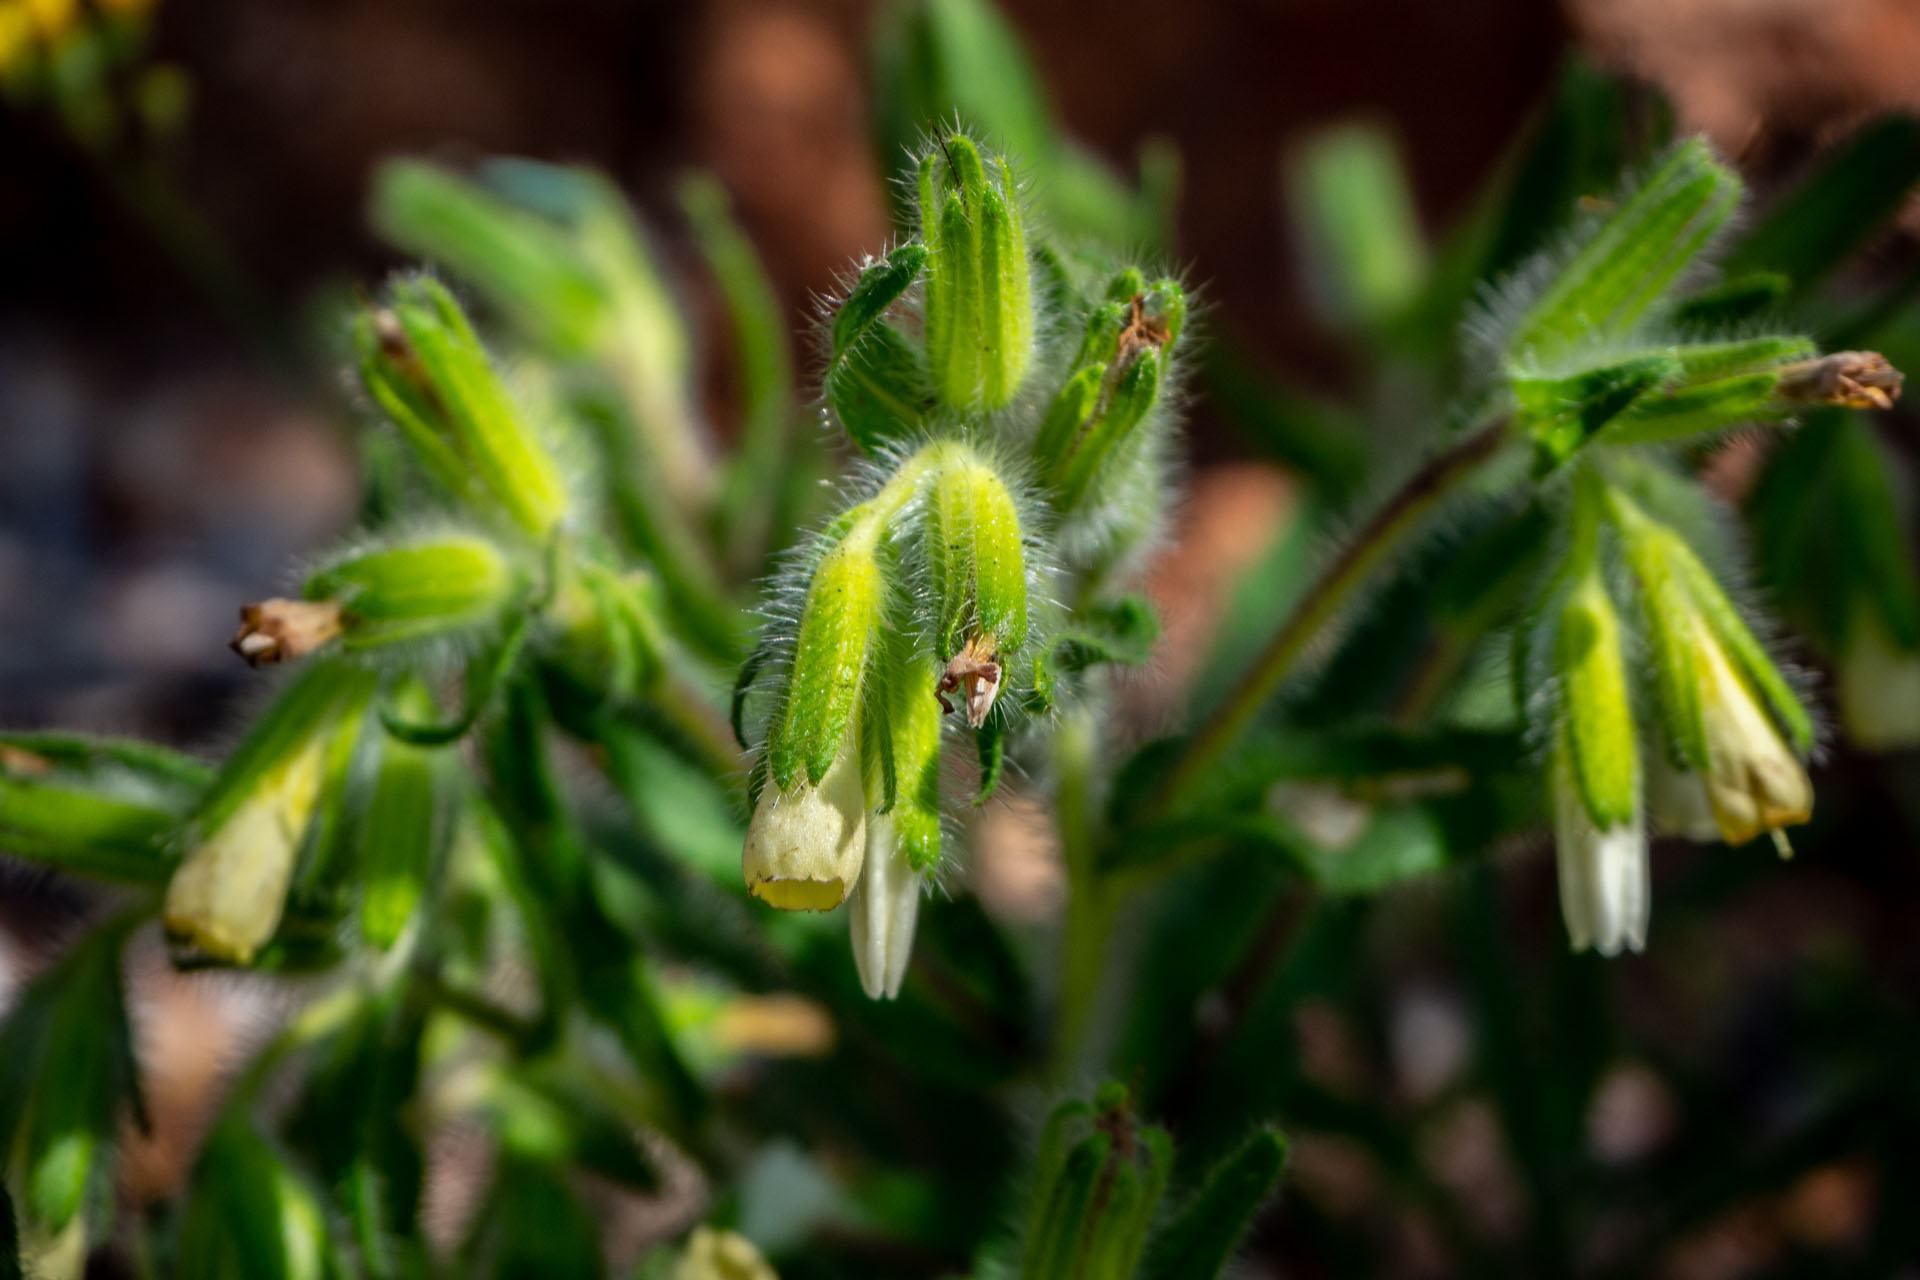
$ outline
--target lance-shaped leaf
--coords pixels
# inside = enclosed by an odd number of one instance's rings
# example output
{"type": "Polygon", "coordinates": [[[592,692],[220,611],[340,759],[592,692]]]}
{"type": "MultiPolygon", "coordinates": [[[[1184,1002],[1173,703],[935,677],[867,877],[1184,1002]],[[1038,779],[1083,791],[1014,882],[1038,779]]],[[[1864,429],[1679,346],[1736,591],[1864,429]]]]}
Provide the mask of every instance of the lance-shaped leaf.
{"type": "Polygon", "coordinates": [[[125,916],[94,931],[23,993],[0,1033],[0,1145],[20,1172],[25,1219],[48,1236],[63,1232],[109,1185],[104,1171],[123,1117],[129,1111],[143,1127],[148,1122],[141,1096],[121,974],[121,952],[135,920],[125,916]]]}
{"type": "Polygon", "coordinates": [[[1391,138],[1376,126],[1348,123],[1317,134],[1293,156],[1285,178],[1295,233],[1310,292],[1325,321],[1340,327],[1376,328],[1400,316],[1414,303],[1425,283],[1427,253],[1401,159],[1391,138]]]}
{"type": "MultiPolygon", "coordinates": [[[[381,735],[377,755],[377,774],[358,829],[356,859],[362,886],[359,916],[362,938],[383,951],[399,939],[423,899],[434,864],[451,836],[454,818],[447,751],[381,735]]],[[[431,698],[417,679],[407,678],[390,698],[397,713],[422,720],[433,713],[431,698]]]]}
{"type": "Polygon", "coordinates": [[[884,317],[920,277],[929,256],[926,246],[907,243],[884,259],[866,267],[836,312],[832,326],[830,362],[824,380],[825,397],[837,420],[861,448],[871,453],[913,431],[935,407],[932,383],[923,354],[884,317]]]}
{"type": "Polygon", "coordinates": [[[90,876],[150,885],[162,883],[171,872],[177,855],[166,843],[212,781],[214,771],[192,758],[140,743],[58,734],[0,734],[0,846],[10,853],[90,876]]]}
{"type": "Polygon", "coordinates": [[[1784,273],[1796,294],[1806,292],[1840,265],[1899,208],[1920,176],[1920,122],[1902,114],[1868,124],[1834,149],[1792,192],[1774,204],[1736,246],[1725,266],[1730,275],[1763,271],[1784,273]]]}
{"type": "Polygon", "coordinates": [[[1155,1240],[1141,1274],[1144,1280],[1210,1280],[1221,1273],[1252,1216],[1271,1193],[1285,1163],[1286,1141],[1277,1129],[1262,1129],[1254,1134],[1216,1168],[1197,1197],[1155,1240]]]}
{"type": "Polygon", "coordinates": [[[1740,201],[1743,186],[1737,176],[1717,160],[1704,140],[1693,138],[1678,144],[1637,188],[1623,196],[1617,208],[1591,228],[1519,321],[1506,344],[1507,351],[1548,360],[1585,342],[1602,342],[1624,336],[1652,310],[1685,269],[1710,247],[1740,201]]]}

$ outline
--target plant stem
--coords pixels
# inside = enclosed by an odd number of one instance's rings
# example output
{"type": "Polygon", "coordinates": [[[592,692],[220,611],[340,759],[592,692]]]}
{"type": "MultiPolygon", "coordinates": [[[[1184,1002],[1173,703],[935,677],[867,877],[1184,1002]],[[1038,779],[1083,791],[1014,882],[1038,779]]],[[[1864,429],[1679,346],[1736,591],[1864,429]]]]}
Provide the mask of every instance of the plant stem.
{"type": "Polygon", "coordinates": [[[1068,887],[1053,1067],[1055,1079],[1070,1079],[1082,1052],[1105,969],[1107,945],[1118,897],[1110,883],[1096,874],[1093,822],[1093,785],[1096,734],[1088,717],[1083,713],[1064,718],[1055,742],[1056,810],[1068,887]]]}
{"type": "Polygon", "coordinates": [[[1296,666],[1320,632],[1436,506],[1497,452],[1507,438],[1511,420],[1503,416],[1485,425],[1424,465],[1378,510],[1363,529],[1306,591],[1271,641],[1234,690],[1195,735],[1147,809],[1148,816],[1157,816],[1174,806],[1194,783],[1214,768],[1296,666]]]}

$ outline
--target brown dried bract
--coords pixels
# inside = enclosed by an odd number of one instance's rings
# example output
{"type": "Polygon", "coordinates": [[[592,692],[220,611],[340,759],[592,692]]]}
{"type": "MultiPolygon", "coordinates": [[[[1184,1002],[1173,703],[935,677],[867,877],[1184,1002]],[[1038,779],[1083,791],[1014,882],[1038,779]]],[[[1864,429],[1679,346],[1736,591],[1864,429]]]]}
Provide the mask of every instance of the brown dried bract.
{"type": "Polygon", "coordinates": [[[1003,674],[1002,666],[995,658],[996,639],[991,636],[981,636],[969,640],[944,669],[936,687],[936,696],[944,712],[951,713],[954,709],[945,695],[957,690],[962,692],[968,724],[975,728],[982,727],[998,696],[1003,674]]]}
{"type": "Polygon", "coordinates": [[[332,600],[316,602],[274,598],[244,605],[240,609],[241,626],[229,646],[251,665],[258,667],[300,657],[318,648],[340,634],[342,627],[342,607],[332,600]]]}
{"type": "Polygon", "coordinates": [[[1901,393],[1904,375],[1878,352],[1840,351],[1819,358],[1786,365],[1779,372],[1776,393],[1784,399],[1808,403],[1834,405],[1857,409],[1889,409],[1901,393]]]}
{"type": "Polygon", "coordinates": [[[1135,294],[1129,304],[1128,318],[1118,337],[1114,367],[1123,370],[1147,347],[1165,347],[1172,337],[1164,317],[1148,315],[1143,294],[1135,294]]]}

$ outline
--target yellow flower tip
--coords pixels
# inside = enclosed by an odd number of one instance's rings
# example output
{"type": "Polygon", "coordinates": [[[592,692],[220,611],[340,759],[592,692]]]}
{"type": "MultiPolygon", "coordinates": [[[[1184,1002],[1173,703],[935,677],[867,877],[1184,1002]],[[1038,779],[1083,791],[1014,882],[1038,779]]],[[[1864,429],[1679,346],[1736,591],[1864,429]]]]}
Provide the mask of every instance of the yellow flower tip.
{"type": "Polygon", "coordinates": [[[794,911],[829,911],[845,900],[848,890],[843,880],[837,877],[818,880],[767,877],[748,883],[749,893],[776,909],[794,911]]]}
{"type": "Polygon", "coordinates": [[[1705,677],[1701,691],[1709,758],[1704,779],[1708,802],[1723,839],[1730,845],[1742,845],[1766,833],[1809,820],[1813,804],[1812,785],[1804,768],[1754,694],[1736,674],[1718,645],[1709,644],[1700,651],[1705,677]]]}
{"type": "Polygon", "coordinates": [[[860,876],[865,853],[866,800],[854,737],[851,733],[816,787],[803,780],[783,792],[770,785],[762,794],[748,828],[742,854],[742,875],[751,894],[776,909],[822,911],[833,909],[845,899],[860,876]]]}
{"type": "Polygon", "coordinates": [[[327,741],[325,735],[315,733],[294,755],[266,776],[256,791],[202,843],[187,855],[168,883],[162,923],[169,940],[223,962],[247,965],[278,928],[297,854],[320,794],[327,741]]]}

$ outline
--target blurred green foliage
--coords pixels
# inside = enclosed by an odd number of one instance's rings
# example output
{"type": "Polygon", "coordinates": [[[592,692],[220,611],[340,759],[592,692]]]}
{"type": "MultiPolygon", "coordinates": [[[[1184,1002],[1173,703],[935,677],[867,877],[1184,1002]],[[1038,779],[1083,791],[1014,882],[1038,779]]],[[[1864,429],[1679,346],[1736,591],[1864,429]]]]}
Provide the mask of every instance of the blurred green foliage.
{"type": "MultiPolygon", "coordinates": [[[[1866,412],[1898,379],[1853,351],[1820,360],[1796,327],[1920,360],[1913,280],[1863,290],[1844,268],[1920,176],[1912,122],[1871,124],[1755,217],[1735,224],[1742,180],[1638,91],[1574,62],[1460,228],[1429,237],[1389,133],[1342,123],[1288,150],[1280,172],[1316,315],[1353,358],[1351,394],[1335,399],[1281,384],[1188,317],[1186,288],[1170,276],[1177,161],[1154,146],[1130,183],[1063,136],[1009,24],[983,0],[905,0],[882,7],[874,44],[876,156],[898,185],[899,244],[851,275],[822,342],[829,436],[809,428],[781,307],[712,178],[687,178],[673,223],[644,224],[604,177],[504,159],[467,173],[398,158],[375,175],[374,227],[448,276],[402,273],[352,323],[369,454],[365,526],[285,599],[252,604],[235,647],[253,662],[300,662],[220,768],[143,744],[44,733],[0,735],[0,849],[115,888],[77,942],[16,998],[0,1036],[0,1274],[82,1275],[90,1252],[154,1276],[875,1276],[1206,1279],[1281,1229],[1330,1274],[1404,1274],[1387,1204],[1457,1273],[1647,1275],[1686,1234],[1843,1157],[1873,1161],[1880,1207],[1850,1257],[1785,1255],[1776,1274],[1876,1274],[1914,1256],[1920,1052],[1910,1000],[1843,947],[1789,982],[1767,1045],[1799,1087],[1761,1127],[1719,1100],[1717,1063],[1609,1016],[1621,981],[1514,909],[1490,854],[1557,827],[1564,884],[1609,836],[1643,867],[1655,804],[1655,774],[1714,789],[1728,745],[1683,696],[1711,686],[1661,630],[1695,626],[1794,773],[1812,724],[1749,589],[1755,577],[1836,681],[1845,749],[1910,749],[1920,737],[1920,612],[1907,455],[1866,412]],[[1134,743],[1118,728],[1160,627],[1133,583],[1172,506],[1181,375],[1301,485],[1296,514],[1238,584],[1174,737],[1134,743]],[[149,1118],[127,949],[158,916],[180,966],[252,967],[287,1010],[234,1073],[179,1196],[143,1206],[114,1193],[115,1146],[149,1118]],[[1000,919],[951,868],[997,787],[1042,807],[1066,880],[1057,928],[1000,919]],[[1397,964],[1423,950],[1444,953],[1461,990],[1462,1060],[1429,1088],[1408,1085],[1392,1035],[1397,964]],[[1617,1161],[1595,1154],[1587,1117],[1619,1060],[1650,1064],[1688,1117],[1670,1142],[1617,1161]],[[735,345],[734,422],[710,424],[668,238],[692,243],[735,345]],[[1734,513],[1698,480],[1729,431],[1798,418],[1734,513]],[[1432,1152],[1461,1116],[1486,1118],[1508,1207],[1497,1215],[1432,1152]],[[1323,1187],[1271,1204],[1290,1144],[1362,1167],[1369,1205],[1344,1213],[1323,1187]],[[849,877],[805,845],[827,830],[865,843],[849,877]],[[836,916],[768,909],[799,881],[785,905],[851,904],[853,963],[836,916]]],[[[1685,860],[1644,961],[1697,1013],[1703,912],[1772,870],[1750,852],[1685,860]]],[[[1839,828],[1815,825],[1806,857],[1822,858],[1839,828]]]]}

